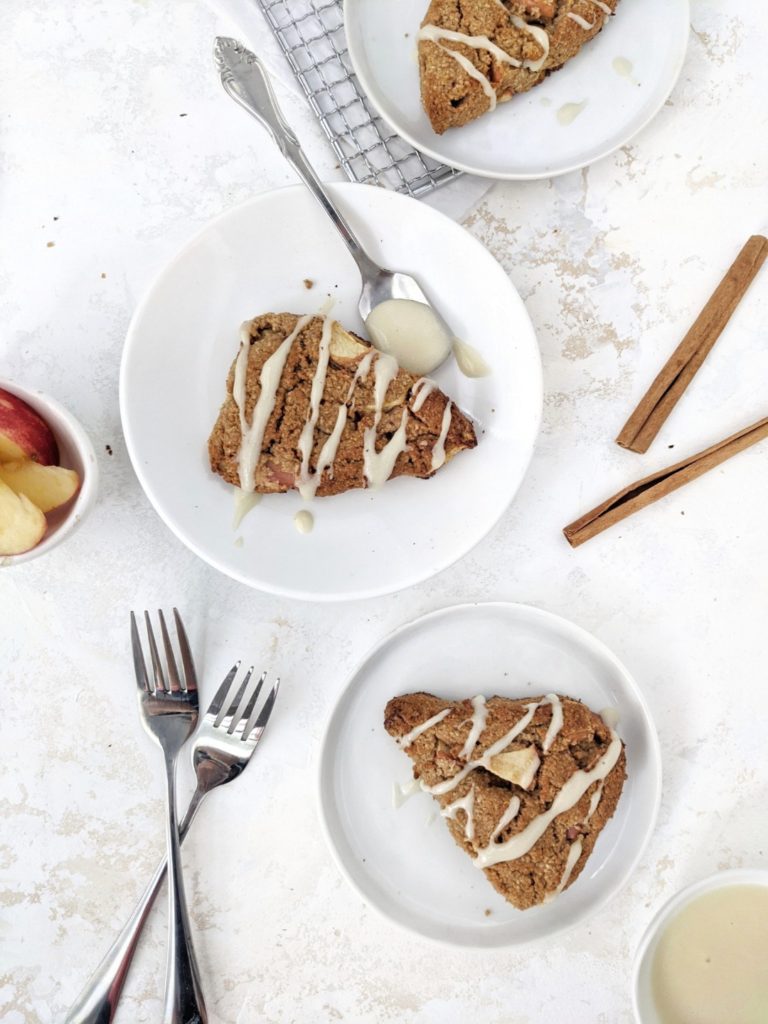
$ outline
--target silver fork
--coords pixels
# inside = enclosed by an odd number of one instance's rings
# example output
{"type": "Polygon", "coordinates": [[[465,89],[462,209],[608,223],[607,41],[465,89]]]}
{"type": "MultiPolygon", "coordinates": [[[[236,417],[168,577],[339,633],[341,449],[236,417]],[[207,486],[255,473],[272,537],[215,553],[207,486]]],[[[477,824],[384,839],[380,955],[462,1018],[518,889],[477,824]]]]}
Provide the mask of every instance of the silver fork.
{"type": "Polygon", "coordinates": [[[167,785],[167,807],[166,830],[168,869],[169,923],[164,1015],[165,1024],[207,1024],[207,1015],[189,925],[181,860],[176,799],[176,769],[178,754],[198,722],[198,698],[195,672],[179,611],[173,609],[184,672],[178,671],[169,634],[162,611],[158,612],[166,662],[167,676],[163,671],[148,611],[144,613],[152,670],[151,678],[147,673],[135,615],[131,612],[131,636],[141,721],[148,734],[156,741],[163,751],[167,785]]]}
{"type": "Polygon", "coordinates": [[[233,38],[216,37],[214,55],[225,92],[267,129],[283,155],[307,186],[337,229],[358,267],[363,285],[358,304],[359,313],[364,323],[374,307],[389,299],[408,299],[430,306],[449,338],[454,338],[454,333],[413,276],[400,271],[392,271],[381,267],[370,257],[313,169],[302,149],[298,139],[280,111],[266,70],[256,55],[233,38]]]}
{"type": "MultiPolygon", "coordinates": [[[[239,661],[230,670],[212,700],[195,736],[192,755],[197,778],[197,787],[178,831],[183,842],[205,796],[214,789],[237,778],[247,766],[270,718],[279,689],[279,679],[274,684],[261,708],[256,706],[267,674],[262,674],[243,711],[239,711],[253,672],[252,667],[248,670],[233,699],[227,700],[240,668],[239,661]]],[[[108,1024],[112,1021],[144,924],[165,877],[167,862],[161,861],[133,913],[69,1011],[64,1024],[108,1024]]],[[[186,650],[188,661],[192,661],[187,642],[180,640],[186,650]]]]}

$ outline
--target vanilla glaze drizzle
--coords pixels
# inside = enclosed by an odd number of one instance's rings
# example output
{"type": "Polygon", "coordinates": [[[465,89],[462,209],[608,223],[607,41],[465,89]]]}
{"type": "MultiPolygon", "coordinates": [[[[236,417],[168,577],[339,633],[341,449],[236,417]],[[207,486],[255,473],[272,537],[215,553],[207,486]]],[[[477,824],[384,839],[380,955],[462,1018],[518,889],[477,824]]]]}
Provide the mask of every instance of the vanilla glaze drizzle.
{"type": "MultiPolygon", "coordinates": [[[[585,826],[600,805],[605,780],[617,763],[622,751],[622,743],[610,724],[606,723],[610,734],[610,743],[591,770],[576,770],[560,789],[548,809],[535,817],[523,828],[504,841],[497,842],[498,838],[519,813],[521,802],[519,796],[513,795],[491,835],[487,845],[476,850],[474,861],[475,867],[484,868],[523,857],[533,847],[556,818],[574,807],[593,785],[589,806],[583,821],[585,826]]],[[[525,713],[512,728],[478,757],[473,757],[476,746],[486,726],[487,710],[485,698],[481,695],[472,698],[473,716],[468,720],[469,730],[459,757],[467,762],[456,774],[432,786],[421,783],[421,788],[432,795],[441,796],[453,791],[477,768],[490,769],[491,759],[506,749],[528,726],[539,708],[548,704],[551,708],[551,717],[542,745],[542,753],[547,754],[564,724],[562,702],[556,694],[548,694],[540,700],[525,705],[525,713]]],[[[466,817],[464,831],[467,841],[474,839],[475,831],[473,816],[475,789],[473,785],[466,794],[443,807],[441,813],[445,818],[454,819],[461,809],[466,817]]],[[[556,889],[547,896],[547,900],[554,898],[566,887],[583,851],[583,840],[579,835],[570,846],[562,876],[556,889]]],[[[405,750],[419,736],[441,722],[452,709],[446,708],[419,725],[396,742],[405,750]]]]}

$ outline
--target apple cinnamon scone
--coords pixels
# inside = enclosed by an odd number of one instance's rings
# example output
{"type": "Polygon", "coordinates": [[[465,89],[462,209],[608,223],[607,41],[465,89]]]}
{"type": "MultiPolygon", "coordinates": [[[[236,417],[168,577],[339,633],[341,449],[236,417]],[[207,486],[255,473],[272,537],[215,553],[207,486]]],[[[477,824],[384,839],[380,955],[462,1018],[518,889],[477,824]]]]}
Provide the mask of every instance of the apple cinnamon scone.
{"type": "Polygon", "coordinates": [[[298,489],[305,498],[334,495],[354,488],[377,487],[391,477],[403,475],[428,478],[462,450],[475,447],[477,441],[472,423],[432,381],[404,371],[391,356],[383,354],[327,316],[267,313],[243,325],[240,349],[227,378],[227,394],[208,442],[211,469],[246,492],[272,493],[298,489]]]}
{"type": "Polygon", "coordinates": [[[424,692],[395,697],[386,704],[384,727],[413,761],[414,778],[437,800],[452,836],[507,901],[522,910],[551,900],[577,880],[602,830],[614,813],[627,775],[624,743],[604,720],[580,701],[555,694],[516,700],[499,697],[449,701],[424,692]]]}
{"type": "Polygon", "coordinates": [[[449,128],[461,126],[494,109],[496,105],[532,88],[576,55],[588,41],[598,34],[609,17],[615,12],[619,0],[432,0],[417,36],[422,103],[435,132],[441,134],[449,128]]]}

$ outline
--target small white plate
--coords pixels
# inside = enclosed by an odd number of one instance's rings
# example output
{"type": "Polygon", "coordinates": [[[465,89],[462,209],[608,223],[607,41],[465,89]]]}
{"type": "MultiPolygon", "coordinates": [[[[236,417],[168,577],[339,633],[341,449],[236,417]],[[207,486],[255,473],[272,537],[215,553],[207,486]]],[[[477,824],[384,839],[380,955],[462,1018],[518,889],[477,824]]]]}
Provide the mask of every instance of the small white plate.
{"type": "Polygon", "coordinates": [[[319,765],[319,795],[322,818],[331,849],[343,874],[366,900],[391,921],[425,938],[455,946],[485,948],[517,946],[550,936],[587,918],[613,897],[631,875],[652,832],[661,796],[661,760],[657,736],[643,697],[625,668],[602,643],[574,624],[536,608],[516,604],[492,603],[457,606],[434,612],[399,629],[370,653],[339,696],[322,742],[319,765]],[[580,699],[597,712],[611,706],[619,711],[618,731],[626,745],[628,776],[616,813],[597,840],[593,853],[575,884],[552,903],[521,912],[505,902],[455,842],[436,813],[437,804],[430,795],[419,792],[398,809],[393,808],[392,788],[411,779],[411,763],[383,729],[384,708],[391,696],[422,690],[450,699],[462,699],[479,693],[517,698],[554,691],[580,699]]]}
{"type": "Polygon", "coordinates": [[[541,412],[541,367],[534,333],[523,303],[499,264],[468,232],[432,208],[381,188],[339,183],[330,190],[375,260],[418,275],[457,334],[480,350],[493,374],[477,382],[463,377],[452,361],[435,372],[439,384],[476,422],[480,442],[475,450],[461,453],[431,480],[395,479],[376,492],[362,490],[313,501],[314,531],[304,536],[296,530],[292,517],[303,504],[297,493],[267,496],[233,531],[234,490],[209,470],[206,443],[225,395],[226,375],[238,349],[240,322],[267,311],[317,312],[329,295],[336,301],[330,313],[349,329],[364,332],[356,309],[361,284],[357,268],[323,212],[302,185],[271,192],[224,213],[187,245],[157,280],[136,312],[125,344],[120,379],[121,415],[129,453],[142,486],[169,528],[200,557],[237,580],[270,592],[312,600],[354,599],[392,592],[432,576],[462,556],[492,528],[512,500],[530,460],[541,412]]]}
{"type": "Polygon", "coordinates": [[[422,152],[457,169],[492,178],[531,179],[556,176],[590,164],[623,146],[649,122],[665,103],[682,69],[689,34],[690,16],[688,0],[620,0],[617,12],[595,39],[588,42],[578,55],[534,89],[498,106],[496,110],[467,125],[436,135],[421,105],[415,38],[428,6],[428,0],[345,0],[345,24],[351,60],[370,101],[396,132],[422,152]],[[582,111],[570,124],[561,124],[557,114],[565,105],[587,101],[582,111]],[[617,59],[632,63],[631,74],[620,74],[613,65],[617,59]]]}
{"type": "Polygon", "coordinates": [[[652,973],[653,961],[658,944],[666,927],[674,917],[695,899],[707,893],[731,886],[759,886],[768,887],[768,872],[764,869],[732,869],[719,872],[690,885],[673,896],[659,911],[648,926],[636,953],[633,970],[633,1010],[637,1024],[664,1024],[656,1008],[652,992],[652,973]]]}

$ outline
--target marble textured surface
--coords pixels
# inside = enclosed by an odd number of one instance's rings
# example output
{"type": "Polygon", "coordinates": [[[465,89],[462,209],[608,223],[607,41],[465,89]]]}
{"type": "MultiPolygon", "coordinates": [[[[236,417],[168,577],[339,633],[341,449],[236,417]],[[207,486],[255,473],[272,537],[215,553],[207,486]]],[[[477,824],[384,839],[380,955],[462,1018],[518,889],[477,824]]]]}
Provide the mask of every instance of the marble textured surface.
{"type": "MultiPolygon", "coordinates": [[[[348,606],[318,607],[265,597],[216,574],[183,547],[160,522],[136,482],[121,437],[116,396],[122,339],[137,299],[169,258],[213,214],[293,175],[220,92],[209,62],[213,34],[236,31],[267,52],[287,114],[302,130],[310,156],[328,178],[339,173],[256,14],[242,1],[214,9],[197,0],[74,0],[66,4],[5,0],[0,13],[0,362],[3,374],[51,392],[79,415],[100,452],[100,502],[82,529],[45,559],[0,572],[0,750],[0,1019],[6,1024],[58,1021],[131,905],[162,848],[162,784],[156,752],[139,727],[126,648],[128,608],[180,603],[210,690],[235,657],[251,658],[285,679],[280,705],[255,769],[208,802],[186,854],[197,942],[215,1024],[460,1024],[628,1024],[631,952],[655,909],[681,885],[725,866],[768,866],[762,815],[768,791],[764,737],[768,450],[759,446],[574,553],[559,535],[564,524],[641,472],[704,446],[766,413],[768,278],[764,270],[696,382],[646,457],[623,452],[611,439],[746,237],[768,220],[767,13],[755,2],[693,0],[690,48],[681,80],[658,119],[629,145],[592,168],[553,181],[496,185],[469,214],[465,208],[486,186],[469,182],[438,200],[497,256],[524,297],[540,338],[545,374],[545,422],[531,470],[513,507],[483,545],[435,580],[393,597],[348,606]],[[467,599],[524,600],[570,617],[609,644],[639,680],[657,720],[664,754],[665,791],[658,827],[639,869],[621,895],[587,925],[534,951],[473,955],[436,949],[393,930],[346,888],[325,847],[316,817],[314,756],[325,716],[350,670],[381,635],[424,611],[467,599]]],[[[159,1020],[165,919],[157,914],[142,945],[118,1019],[124,1024],[159,1020]]]]}

